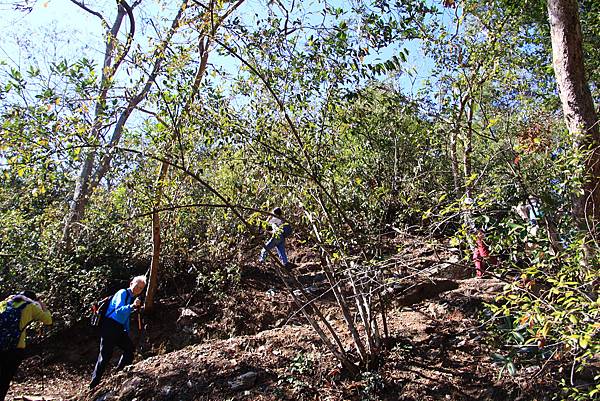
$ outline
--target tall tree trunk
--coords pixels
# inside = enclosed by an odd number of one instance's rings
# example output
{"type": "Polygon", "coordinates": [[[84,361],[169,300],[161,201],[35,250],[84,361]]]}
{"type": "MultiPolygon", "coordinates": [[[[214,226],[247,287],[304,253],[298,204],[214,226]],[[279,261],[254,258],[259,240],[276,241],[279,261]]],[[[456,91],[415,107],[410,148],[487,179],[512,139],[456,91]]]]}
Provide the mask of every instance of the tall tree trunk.
{"type": "Polygon", "coordinates": [[[450,134],[450,150],[449,148],[450,153],[451,165],[453,178],[454,190],[454,194],[458,196],[460,188],[460,178],[458,158],[457,149],[458,129],[453,129],[450,134]]]}
{"type": "Polygon", "coordinates": [[[394,136],[394,170],[392,184],[392,188],[394,193],[397,194],[398,188],[398,166],[399,162],[398,149],[398,137],[395,133],[394,136]]]}
{"type": "Polygon", "coordinates": [[[75,223],[80,221],[82,219],[87,198],[89,195],[89,183],[95,160],[95,152],[89,151],[86,155],[78,176],[75,187],[73,199],[69,207],[69,211],[66,217],[62,235],[62,239],[60,245],[60,249],[67,250],[71,249],[72,243],[72,237],[77,235],[79,231],[78,227],[75,223]]]}
{"type": "MultiPolygon", "coordinates": [[[[472,127],[474,111],[474,99],[467,94],[464,98],[464,107],[466,112],[467,124],[463,138],[463,154],[462,165],[463,183],[462,187],[465,200],[472,202],[473,192],[472,163],[472,156],[473,146],[472,142],[473,134],[473,127],[472,127]]],[[[463,220],[463,224],[467,227],[474,228],[473,211],[474,204],[469,203],[462,216],[463,220]]]]}
{"type": "MultiPolygon", "coordinates": [[[[106,33],[104,59],[100,83],[100,90],[95,105],[94,120],[90,130],[90,138],[93,145],[100,140],[101,132],[100,126],[104,125],[106,100],[110,86],[118,67],[124,59],[126,50],[114,61],[116,45],[116,38],[121,28],[124,17],[127,13],[130,17],[131,31],[127,38],[132,39],[134,25],[131,8],[123,1],[117,5],[117,14],[110,30],[106,33]]],[[[65,250],[71,250],[73,236],[77,236],[79,229],[78,223],[83,217],[85,208],[92,189],[90,183],[96,160],[97,149],[93,147],[84,151],[83,163],[77,177],[72,200],[64,224],[60,249],[65,250]]],[[[73,2],[81,6],[81,4],[73,2]]]]}
{"type": "MultiPolygon", "coordinates": [[[[587,233],[588,240],[598,239],[598,231],[597,226],[600,215],[600,190],[599,186],[600,170],[600,131],[598,127],[598,121],[589,87],[585,75],[582,45],[582,35],[578,11],[578,0],[548,0],[548,9],[553,55],[553,63],[565,120],[575,147],[579,150],[590,153],[585,160],[585,180],[583,186],[583,193],[574,200],[573,211],[582,231],[587,233]]],[[[588,263],[592,255],[589,247],[585,245],[584,252],[588,263]]]]}
{"type": "Polygon", "coordinates": [[[472,167],[473,137],[473,121],[475,101],[471,96],[470,98],[468,107],[467,124],[467,129],[465,130],[465,134],[463,144],[464,149],[463,158],[464,191],[466,198],[472,198],[473,186],[472,171],[472,167]]]}
{"type": "Polygon", "coordinates": [[[460,196],[460,191],[462,187],[461,183],[462,179],[459,166],[459,158],[457,149],[457,145],[461,127],[461,123],[465,109],[467,98],[467,96],[460,95],[459,107],[456,115],[452,123],[453,127],[450,136],[450,155],[453,178],[455,196],[460,196]]]}
{"type": "MultiPolygon", "coordinates": [[[[154,210],[152,216],[152,237],[153,251],[150,272],[149,283],[146,293],[145,309],[152,310],[154,304],[154,299],[158,283],[158,276],[160,269],[161,246],[162,244],[160,215],[158,211],[164,191],[164,184],[170,165],[167,160],[162,162],[157,183],[156,195],[154,201],[154,210]]],[[[208,12],[209,14],[207,20],[211,21],[210,26],[203,27],[204,31],[201,31],[199,42],[198,54],[200,55],[200,64],[196,73],[190,96],[187,100],[182,112],[184,116],[188,115],[190,108],[194,103],[195,99],[200,87],[201,81],[206,71],[209,54],[209,49],[216,31],[222,24],[245,0],[236,0],[223,14],[215,20],[214,15],[215,10],[211,8],[208,12]]],[[[167,155],[171,151],[173,144],[177,143],[180,136],[178,125],[178,121],[174,120],[172,129],[173,135],[173,140],[167,149],[167,155]]],[[[185,8],[186,0],[185,0],[176,19],[177,22],[185,8]]],[[[172,28],[178,26],[174,22],[172,28]]]]}
{"type": "Polygon", "coordinates": [[[154,306],[154,300],[158,284],[158,274],[160,266],[161,244],[162,246],[160,215],[158,209],[159,208],[164,191],[164,182],[167,176],[169,168],[169,163],[163,162],[160,169],[156,184],[156,190],[154,202],[154,208],[152,215],[152,256],[147,289],[146,288],[145,308],[150,312],[154,306]]]}
{"type": "MultiPolygon", "coordinates": [[[[161,163],[159,175],[157,179],[156,193],[154,201],[154,210],[152,216],[152,238],[153,250],[149,278],[149,283],[146,292],[145,308],[150,311],[153,309],[155,296],[158,284],[158,276],[160,269],[160,261],[162,240],[161,235],[161,224],[159,210],[164,191],[164,180],[166,179],[170,164],[166,160],[161,163]]],[[[210,29],[211,34],[206,36],[201,36],[199,43],[200,64],[196,73],[191,93],[182,111],[182,115],[188,115],[191,107],[199,90],[201,81],[206,71],[209,54],[209,48],[211,44],[211,36],[214,35],[215,29],[225,20],[221,18],[219,24],[210,29]]],[[[170,153],[173,145],[178,142],[179,134],[178,126],[178,121],[173,121],[173,141],[170,143],[166,153],[170,153]]],[[[232,10],[240,6],[244,0],[239,0],[236,4],[233,9],[228,10],[223,18],[231,14],[232,10]]]]}
{"type": "MultiPolygon", "coordinates": [[[[166,55],[165,49],[180,26],[180,20],[187,6],[187,0],[183,0],[177,13],[165,38],[155,50],[152,58],[154,65],[142,89],[134,97],[130,99],[118,118],[108,145],[108,149],[98,162],[96,163],[97,149],[93,148],[88,151],[77,182],[72,203],[64,225],[61,249],[69,251],[72,247],[72,243],[77,223],[83,218],[86,206],[93,191],[99,184],[109,169],[114,153],[114,149],[119,143],[126,123],[131,114],[141,101],[145,99],[155,81],[166,55]]],[[[95,119],[92,129],[92,136],[94,140],[100,141],[100,128],[105,122],[105,105],[110,84],[129,49],[134,30],[134,25],[132,9],[122,0],[119,3],[119,12],[114,24],[106,40],[105,58],[100,92],[96,106],[95,119]],[[125,49],[113,63],[116,36],[119,31],[122,19],[125,14],[129,16],[131,23],[131,30],[125,49]]]]}

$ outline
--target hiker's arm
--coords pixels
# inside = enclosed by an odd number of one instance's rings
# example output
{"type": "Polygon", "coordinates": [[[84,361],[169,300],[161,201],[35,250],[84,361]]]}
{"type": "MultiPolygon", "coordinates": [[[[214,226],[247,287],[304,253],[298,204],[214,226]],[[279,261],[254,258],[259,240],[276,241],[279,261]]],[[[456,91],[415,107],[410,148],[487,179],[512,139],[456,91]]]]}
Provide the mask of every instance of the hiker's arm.
{"type": "Polygon", "coordinates": [[[123,318],[128,318],[134,308],[133,304],[127,304],[126,302],[128,297],[127,290],[123,290],[116,294],[118,298],[114,312],[115,315],[118,319],[123,318]]]}

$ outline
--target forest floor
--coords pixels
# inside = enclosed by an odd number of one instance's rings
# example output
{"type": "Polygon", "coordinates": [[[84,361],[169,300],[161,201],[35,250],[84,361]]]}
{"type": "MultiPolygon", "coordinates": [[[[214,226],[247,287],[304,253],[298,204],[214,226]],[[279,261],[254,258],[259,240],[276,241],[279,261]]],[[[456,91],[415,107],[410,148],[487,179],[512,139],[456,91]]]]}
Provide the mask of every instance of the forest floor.
{"type": "MultiPolygon", "coordinates": [[[[347,376],[315,332],[298,311],[291,295],[271,268],[265,265],[246,267],[236,292],[210,302],[202,302],[202,294],[184,294],[162,299],[154,315],[147,318],[141,335],[133,333],[139,351],[135,364],[118,373],[108,370],[99,386],[91,392],[87,388],[98,350],[98,340],[85,324],[60,333],[31,349],[34,356],[25,360],[11,387],[8,399],[21,400],[291,400],[538,400],[550,400],[549,378],[543,366],[521,369],[511,376],[493,362],[494,346],[489,343],[482,320],[483,303],[492,301],[505,282],[494,278],[472,278],[472,269],[464,265],[442,244],[407,236],[394,239],[392,259],[399,279],[387,315],[389,338],[378,364],[370,373],[355,377],[347,376]]],[[[313,288],[317,298],[315,302],[334,327],[343,327],[333,296],[323,289],[324,279],[318,265],[311,263],[314,255],[292,251],[292,257],[298,266],[294,272],[300,282],[313,288]]],[[[341,339],[351,348],[349,335],[341,339]]],[[[116,354],[111,365],[116,366],[116,354]]]]}

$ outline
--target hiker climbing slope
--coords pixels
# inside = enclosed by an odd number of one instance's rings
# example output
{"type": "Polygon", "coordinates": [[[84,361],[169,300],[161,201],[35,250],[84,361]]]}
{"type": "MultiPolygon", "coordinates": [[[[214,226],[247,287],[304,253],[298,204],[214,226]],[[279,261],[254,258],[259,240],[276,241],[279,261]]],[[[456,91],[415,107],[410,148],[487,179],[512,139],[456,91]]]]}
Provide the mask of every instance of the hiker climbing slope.
{"type": "Polygon", "coordinates": [[[260,262],[264,262],[269,250],[276,248],[281,262],[286,267],[291,267],[287,257],[285,247],[285,239],[290,236],[292,232],[292,228],[290,224],[283,221],[281,208],[277,207],[272,211],[272,215],[267,222],[271,225],[271,230],[272,232],[270,240],[265,244],[261,252],[259,259],[260,262]]]}
{"type": "Polygon", "coordinates": [[[32,321],[40,321],[46,325],[52,325],[52,318],[50,313],[42,302],[39,302],[35,293],[27,290],[8,298],[0,303],[0,401],[4,401],[9,388],[10,382],[16,372],[24,357],[26,342],[26,328],[32,321]]]}
{"type": "Polygon", "coordinates": [[[492,266],[497,264],[497,259],[491,255],[488,247],[485,241],[485,235],[483,230],[479,229],[476,234],[476,238],[475,243],[473,249],[473,260],[475,265],[476,273],[476,277],[483,277],[484,273],[492,266]]]}
{"type": "Polygon", "coordinates": [[[117,371],[132,363],[134,356],[134,345],[129,336],[130,326],[129,322],[131,314],[134,310],[138,310],[142,305],[141,301],[137,296],[141,294],[146,284],[146,276],[136,276],[131,280],[129,288],[120,290],[113,296],[107,309],[106,314],[100,324],[100,349],[98,358],[89,387],[93,388],[99,383],[104,372],[107,364],[110,360],[115,346],[121,348],[123,352],[117,367],[117,371]]]}

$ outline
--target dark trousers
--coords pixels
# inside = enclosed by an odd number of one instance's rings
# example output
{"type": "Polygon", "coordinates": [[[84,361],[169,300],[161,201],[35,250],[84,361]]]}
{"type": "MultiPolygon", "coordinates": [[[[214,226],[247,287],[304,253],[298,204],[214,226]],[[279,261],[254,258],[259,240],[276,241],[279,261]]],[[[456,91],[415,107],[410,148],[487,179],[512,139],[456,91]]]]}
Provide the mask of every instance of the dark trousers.
{"type": "Polygon", "coordinates": [[[117,371],[132,363],[134,356],[134,346],[128,334],[125,330],[123,325],[110,318],[105,318],[100,327],[100,350],[98,358],[92,377],[90,387],[96,386],[100,381],[101,377],[105,370],[107,364],[110,360],[112,356],[115,345],[122,349],[123,353],[117,366],[117,371]]]}
{"type": "Polygon", "coordinates": [[[4,401],[9,388],[10,383],[23,359],[24,355],[24,349],[14,349],[0,352],[0,401],[4,401]]]}

